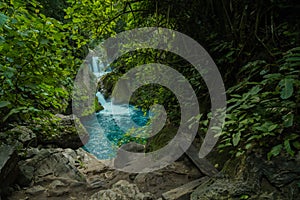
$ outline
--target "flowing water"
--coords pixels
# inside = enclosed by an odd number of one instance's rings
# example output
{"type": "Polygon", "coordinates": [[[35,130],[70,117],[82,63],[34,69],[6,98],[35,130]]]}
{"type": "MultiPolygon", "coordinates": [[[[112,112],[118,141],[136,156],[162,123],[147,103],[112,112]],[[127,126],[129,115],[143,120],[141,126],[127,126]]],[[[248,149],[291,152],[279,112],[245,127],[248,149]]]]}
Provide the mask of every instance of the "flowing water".
{"type": "Polygon", "coordinates": [[[129,142],[128,137],[125,137],[125,133],[133,128],[131,121],[135,122],[136,125],[141,126],[145,126],[149,119],[149,112],[143,112],[142,110],[138,109],[131,105],[114,105],[110,100],[106,101],[103,95],[99,92],[97,92],[96,95],[100,104],[105,108],[96,114],[96,118],[94,118],[89,121],[84,123],[85,128],[86,128],[90,135],[90,138],[83,148],[87,151],[93,154],[100,159],[109,159],[114,157],[116,153],[118,146],[125,143],[129,142]]]}

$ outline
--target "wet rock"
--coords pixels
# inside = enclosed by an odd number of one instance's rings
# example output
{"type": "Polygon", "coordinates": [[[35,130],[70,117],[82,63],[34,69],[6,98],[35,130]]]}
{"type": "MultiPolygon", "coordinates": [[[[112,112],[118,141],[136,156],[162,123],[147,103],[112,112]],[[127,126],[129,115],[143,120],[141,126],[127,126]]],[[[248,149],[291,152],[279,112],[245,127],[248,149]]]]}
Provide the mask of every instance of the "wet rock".
{"type": "Polygon", "coordinates": [[[115,75],[117,75],[113,72],[109,73],[101,77],[102,78],[98,81],[97,86],[97,90],[102,92],[101,93],[105,96],[103,97],[108,98],[111,94],[116,81],[116,79],[110,78],[115,75]]]}
{"type": "Polygon", "coordinates": [[[0,147],[0,193],[4,192],[2,191],[1,190],[13,183],[17,176],[19,170],[18,169],[18,161],[19,159],[17,154],[15,148],[9,145],[3,144],[0,147]]]}

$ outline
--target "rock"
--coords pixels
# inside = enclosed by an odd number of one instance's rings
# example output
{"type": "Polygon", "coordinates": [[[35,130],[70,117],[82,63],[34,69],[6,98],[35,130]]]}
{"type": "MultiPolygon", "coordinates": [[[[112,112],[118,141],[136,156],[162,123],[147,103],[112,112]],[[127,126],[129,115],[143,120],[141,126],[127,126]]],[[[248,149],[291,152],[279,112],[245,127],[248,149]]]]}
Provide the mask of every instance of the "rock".
{"type": "Polygon", "coordinates": [[[56,197],[64,195],[68,193],[69,190],[70,189],[66,187],[67,185],[61,181],[59,180],[54,180],[53,182],[49,184],[47,191],[48,194],[46,195],[49,197],[56,197]]]}
{"type": "Polygon", "coordinates": [[[38,186],[35,186],[26,190],[26,193],[32,195],[37,195],[41,193],[45,192],[46,189],[40,185],[36,185],[38,186]]]}
{"type": "Polygon", "coordinates": [[[144,152],[145,148],[145,146],[144,145],[133,142],[128,143],[121,146],[122,149],[130,152],[135,152],[140,153],[144,152]]]}
{"type": "Polygon", "coordinates": [[[33,178],[34,174],[34,167],[32,166],[24,165],[20,165],[20,172],[17,179],[17,183],[21,186],[23,187],[28,186],[32,183],[33,178]]]}
{"type": "Polygon", "coordinates": [[[136,155],[134,154],[128,154],[127,152],[139,153],[143,153],[145,149],[144,145],[139,144],[134,142],[130,142],[121,146],[122,147],[118,150],[116,158],[114,160],[114,166],[119,169],[121,169],[131,165],[131,161],[135,160],[136,155]]]}
{"type": "Polygon", "coordinates": [[[130,183],[124,180],[120,180],[111,187],[113,188],[106,190],[102,190],[98,192],[91,196],[92,197],[88,200],[99,200],[97,199],[106,200],[117,200],[115,199],[124,200],[150,200],[154,199],[152,195],[149,193],[141,193],[138,188],[137,185],[133,184],[130,183]]]}
{"type": "Polygon", "coordinates": [[[99,103],[97,98],[95,98],[95,112],[98,112],[104,109],[103,105],[100,104],[102,103],[99,103]]]}
{"type": "Polygon", "coordinates": [[[77,149],[83,146],[89,139],[89,134],[81,123],[79,119],[73,115],[65,116],[66,115],[57,114],[56,116],[60,118],[61,120],[59,126],[60,127],[59,133],[53,136],[47,138],[43,137],[39,137],[39,143],[45,145],[49,144],[62,148],[66,148],[77,149]]]}
{"type": "Polygon", "coordinates": [[[186,196],[193,191],[193,189],[200,185],[203,182],[208,180],[208,177],[202,177],[202,178],[195,180],[179,187],[171,190],[167,192],[162,194],[162,197],[166,200],[174,200],[178,199],[183,196],[186,196]]]}
{"type": "Polygon", "coordinates": [[[58,180],[54,180],[49,186],[49,188],[53,189],[57,189],[61,187],[65,186],[67,185],[62,182],[63,181],[58,180]]]}
{"type": "Polygon", "coordinates": [[[11,146],[10,145],[2,144],[0,147],[0,193],[2,193],[4,188],[7,187],[14,182],[18,174],[18,161],[19,159],[15,149],[11,146]]]}
{"type": "Polygon", "coordinates": [[[48,175],[56,177],[61,177],[77,181],[84,181],[83,176],[73,164],[72,166],[72,161],[70,161],[68,157],[66,157],[63,150],[57,149],[53,152],[50,151],[46,149],[45,150],[40,152],[42,153],[36,157],[36,158],[32,160],[31,164],[35,164],[36,168],[35,173],[36,181],[42,177],[48,176],[48,175]]]}
{"type": "Polygon", "coordinates": [[[247,157],[243,156],[240,158],[236,158],[228,161],[221,172],[226,176],[215,176],[205,183],[199,186],[191,196],[191,200],[207,200],[230,199],[239,199],[243,196],[248,199],[254,200],[257,199],[276,199],[281,200],[296,199],[300,194],[299,186],[297,186],[300,179],[300,168],[299,170],[300,163],[296,160],[289,160],[281,156],[276,157],[271,161],[264,160],[262,156],[250,155],[247,157]]]}
{"type": "Polygon", "coordinates": [[[95,175],[100,174],[104,172],[108,171],[108,167],[102,162],[96,158],[96,157],[91,154],[87,153],[86,151],[81,148],[77,150],[76,151],[76,152],[78,159],[80,170],[82,173],[91,175],[95,175]]]}
{"type": "Polygon", "coordinates": [[[99,91],[101,90],[102,92],[101,93],[105,96],[103,97],[108,98],[111,94],[114,86],[116,82],[116,79],[110,78],[114,75],[117,75],[113,72],[109,73],[101,77],[102,78],[98,81],[97,86],[97,90],[99,91]]]}
{"type": "Polygon", "coordinates": [[[93,189],[97,188],[104,187],[106,183],[105,181],[101,180],[101,177],[99,176],[94,176],[90,177],[87,179],[88,187],[93,189]]]}
{"type": "Polygon", "coordinates": [[[57,148],[58,149],[43,149],[34,152],[38,153],[32,157],[20,162],[20,166],[21,172],[20,176],[18,178],[18,182],[23,186],[28,186],[32,181],[35,183],[51,181],[58,178],[63,179],[68,182],[85,182],[84,176],[78,170],[74,165],[75,163],[76,155],[75,151],[69,149],[65,149],[65,150],[57,148]]]}
{"type": "Polygon", "coordinates": [[[5,132],[0,134],[0,141],[2,141],[7,144],[11,145],[19,149],[21,149],[24,147],[28,147],[33,146],[33,147],[37,146],[37,137],[36,135],[32,130],[25,126],[17,126],[5,132]]]}
{"type": "Polygon", "coordinates": [[[31,146],[36,146],[37,144],[37,137],[35,133],[30,129],[24,126],[19,126],[10,130],[10,132],[14,132],[19,134],[18,140],[26,147],[31,146]]]}
{"type": "MultiPolygon", "coordinates": [[[[118,198],[128,200],[136,200],[158,199],[163,193],[181,185],[188,183],[190,179],[189,173],[193,171],[189,167],[184,165],[184,163],[172,164],[156,172],[146,173],[143,177],[136,174],[130,174],[109,168],[103,163],[106,161],[99,161],[96,157],[85,151],[81,148],[76,150],[71,149],[51,148],[40,147],[36,148],[28,148],[27,153],[19,163],[22,172],[18,180],[21,176],[25,177],[25,183],[18,189],[13,192],[8,198],[11,200],[17,200],[24,199],[27,195],[31,200],[48,199],[88,199],[92,198],[101,200],[110,199],[114,200],[118,198]],[[135,184],[128,183],[129,180],[135,181],[135,184]],[[27,185],[24,189],[23,185],[27,185]],[[154,194],[147,193],[149,191],[154,194]],[[97,193],[94,191],[100,191],[97,193]]],[[[126,148],[131,151],[139,151],[143,148],[132,149],[129,144],[126,148]]]]}
{"type": "Polygon", "coordinates": [[[114,89],[111,95],[112,103],[115,104],[120,104],[129,103],[127,102],[126,101],[127,97],[130,92],[129,90],[129,86],[124,82],[124,83],[120,83],[119,82],[118,87],[114,87],[114,89]]]}

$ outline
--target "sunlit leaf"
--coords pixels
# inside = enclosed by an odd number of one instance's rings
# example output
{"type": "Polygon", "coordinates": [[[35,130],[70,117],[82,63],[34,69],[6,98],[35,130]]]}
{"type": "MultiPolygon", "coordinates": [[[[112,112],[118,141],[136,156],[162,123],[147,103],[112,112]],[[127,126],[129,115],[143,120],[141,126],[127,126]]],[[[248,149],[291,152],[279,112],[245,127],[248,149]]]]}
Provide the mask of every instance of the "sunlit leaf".
{"type": "Polygon", "coordinates": [[[280,97],[283,99],[287,99],[291,97],[293,93],[293,87],[294,79],[284,78],[286,79],[281,80],[279,84],[279,85],[281,88],[280,97]]]}

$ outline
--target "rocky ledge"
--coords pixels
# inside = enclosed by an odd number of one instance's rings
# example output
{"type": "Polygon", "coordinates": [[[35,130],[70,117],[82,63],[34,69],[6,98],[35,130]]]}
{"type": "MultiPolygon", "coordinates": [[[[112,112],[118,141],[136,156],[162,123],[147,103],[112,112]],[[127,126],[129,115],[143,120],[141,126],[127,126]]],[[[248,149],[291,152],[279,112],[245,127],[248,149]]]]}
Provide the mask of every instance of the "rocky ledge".
{"type": "Polygon", "coordinates": [[[65,149],[59,148],[43,148],[31,147],[27,149],[27,154],[18,162],[19,172],[13,185],[7,188],[5,194],[2,192],[2,199],[18,200],[27,199],[33,200],[48,199],[55,199],[59,200],[68,199],[80,199],[95,200],[93,199],[113,200],[117,199],[132,200],[140,199],[143,200],[160,198],[163,193],[177,187],[187,183],[202,176],[196,168],[189,161],[184,159],[174,163],[163,169],[153,172],[145,174],[131,174],[115,170],[107,167],[99,160],[81,148],[74,150],[69,148],[65,149]]]}

